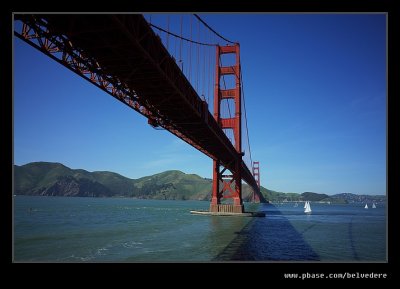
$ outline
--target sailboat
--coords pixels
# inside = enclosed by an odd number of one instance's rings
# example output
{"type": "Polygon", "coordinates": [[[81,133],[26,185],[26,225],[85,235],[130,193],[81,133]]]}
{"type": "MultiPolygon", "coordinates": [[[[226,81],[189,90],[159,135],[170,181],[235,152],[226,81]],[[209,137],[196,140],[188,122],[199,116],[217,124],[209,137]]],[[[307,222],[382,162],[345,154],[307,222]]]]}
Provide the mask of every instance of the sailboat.
{"type": "Polygon", "coordinates": [[[368,205],[366,204],[364,208],[367,209],[368,209],[368,205]]]}
{"type": "Polygon", "coordinates": [[[373,202],[372,208],[376,208],[375,202],[374,204],[373,202]]]}
{"type": "Polygon", "coordinates": [[[298,203],[296,202],[294,206],[294,207],[298,207],[298,203]]]}
{"type": "Polygon", "coordinates": [[[311,209],[310,203],[307,201],[305,205],[305,209],[304,212],[310,214],[312,210],[311,209]]]}

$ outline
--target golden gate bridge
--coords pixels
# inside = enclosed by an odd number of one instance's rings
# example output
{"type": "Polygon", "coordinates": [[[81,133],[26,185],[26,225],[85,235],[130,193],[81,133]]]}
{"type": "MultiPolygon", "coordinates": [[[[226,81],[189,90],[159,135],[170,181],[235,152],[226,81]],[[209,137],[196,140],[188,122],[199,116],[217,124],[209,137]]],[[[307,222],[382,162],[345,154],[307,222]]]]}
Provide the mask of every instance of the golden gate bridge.
{"type": "Polygon", "coordinates": [[[253,202],[266,202],[260,191],[260,175],[259,162],[252,160],[248,130],[244,90],[240,57],[240,44],[226,39],[211,27],[197,14],[172,15],[158,14],[100,14],[14,14],[14,34],[21,39],[147,118],[150,125],[155,128],[167,130],[208,156],[213,160],[213,179],[210,212],[226,212],[234,214],[244,213],[242,194],[242,179],[253,189],[253,202]]]}

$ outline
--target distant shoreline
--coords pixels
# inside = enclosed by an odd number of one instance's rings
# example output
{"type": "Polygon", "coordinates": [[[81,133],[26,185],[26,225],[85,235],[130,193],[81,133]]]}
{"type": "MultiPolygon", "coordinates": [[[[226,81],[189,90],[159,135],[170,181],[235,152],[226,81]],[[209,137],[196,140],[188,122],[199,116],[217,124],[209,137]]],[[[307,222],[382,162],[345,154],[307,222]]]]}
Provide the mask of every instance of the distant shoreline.
{"type": "MultiPolygon", "coordinates": [[[[85,196],[67,196],[57,195],[53,196],[49,195],[26,195],[22,194],[16,195],[14,193],[13,197],[52,197],[59,198],[57,197],[76,198],[93,198],[104,199],[108,198],[117,199],[143,200],[167,201],[193,201],[210,202],[210,200],[204,200],[184,199],[186,200],[178,199],[168,199],[146,198],[142,198],[123,196],[101,196],[97,197],[85,196]]],[[[353,204],[361,205],[365,205],[365,203],[371,204],[373,203],[383,205],[381,204],[386,204],[386,200],[381,202],[381,201],[376,201],[354,202],[341,203],[339,202],[331,203],[323,201],[310,201],[310,203],[318,204],[335,205],[355,205],[353,204]]],[[[303,203],[306,201],[286,201],[282,202],[276,201],[269,201],[268,203],[272,205],[281,205],[288,204],[303,203]]],[[[246,201],[242,201],[247,204],[251,204],[253,202],[246,201]]]]}

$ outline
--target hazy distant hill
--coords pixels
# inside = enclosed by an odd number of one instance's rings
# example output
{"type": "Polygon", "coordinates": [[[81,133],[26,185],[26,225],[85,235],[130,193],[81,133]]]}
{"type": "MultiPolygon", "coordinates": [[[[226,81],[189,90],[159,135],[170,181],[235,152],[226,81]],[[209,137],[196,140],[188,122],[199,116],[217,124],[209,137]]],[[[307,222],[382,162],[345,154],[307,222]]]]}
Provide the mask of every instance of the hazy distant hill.
{"type": "Polygon", "coordinates": [[[369,203],[373,202],[378,203],[382,203],[386,202],[386,196],[384,195],[362,195],[347,193],[343,193],[339,194],[336,194],[331,197],[333,197],[346,200],[346,202],[351,203],[369,203]]]}
{"type": "MultiPolygon", "coordinates": [[[[35,162],[20,166],[14,165],[14,194],[21,195],[66,196],[99,197],[133,197],[147,199],[210,200],[212,180],[204,178],[194,174],[186,174],[177,170],[173,170],[137,179],[130,179],[116,173],[105,171],[88,172],[82,169],[71,169],[60,163],[40,162],[35,162]]],[[[261,187],[261,192],[268,201],[301,201],[305,200],[314,201],[327,201],[340,203],[351,202],[355,200],[364,201],[368,200],[352,194],[340,194],[332,196],[307,192],[302,194],[277,192],[261,187]]],[[[249,201],[251,197],[251,190],[249,186],[243,184],[242,191],[244,201],[249,201]]],[[[377,200],[384,200],[386,196],[377,196],[377,200]]]]}

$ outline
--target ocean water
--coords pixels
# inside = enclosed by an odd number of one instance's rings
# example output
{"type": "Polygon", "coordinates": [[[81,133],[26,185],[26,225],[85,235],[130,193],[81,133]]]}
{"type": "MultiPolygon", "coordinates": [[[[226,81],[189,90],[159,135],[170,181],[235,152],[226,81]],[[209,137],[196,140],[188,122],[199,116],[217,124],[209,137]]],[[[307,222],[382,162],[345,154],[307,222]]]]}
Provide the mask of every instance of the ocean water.
{"type": "Polygon", "coordinates": [[[363,205],[334,205],[311,203],[312,215],[305,215],[302,202],[296,208],[292,203],[282,204],[244,204],[247,210],[266,212],[266,218],[201,216],[190,214],[190,210],[207,210],[210,203],[201,201],[179,201],[143,200],[124,198],[94,198],[14,196],[13,249],[14,262],[193,262],[226,261],[278,261],[367,262],[386,262],[386,208],[380,204],[374,209],[364,209],[363,205]]]}

